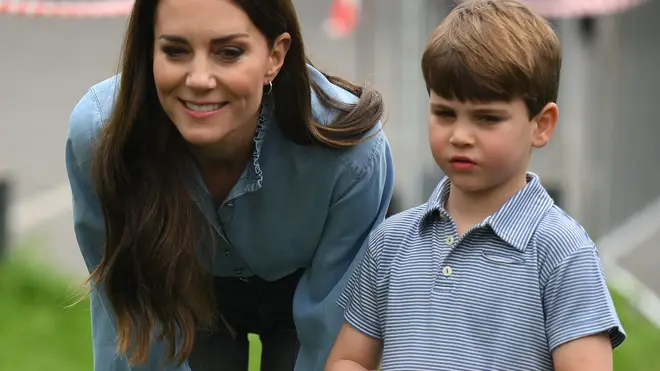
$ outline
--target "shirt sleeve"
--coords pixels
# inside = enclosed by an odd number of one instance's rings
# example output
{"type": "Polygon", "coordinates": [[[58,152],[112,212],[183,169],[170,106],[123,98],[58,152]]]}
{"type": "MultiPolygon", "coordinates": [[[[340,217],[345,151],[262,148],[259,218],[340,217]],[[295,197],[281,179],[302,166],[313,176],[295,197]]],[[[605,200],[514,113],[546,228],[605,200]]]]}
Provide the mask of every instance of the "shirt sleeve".
{"type": "Polygon", "coordinates": [[[600,333],[609,333],[613,349],[619,346],[624,340],[626,336],[617,314],[609,291],[605,281],[604,270],[595,246],[588,246],[578,249],[566,258],[554,269],[546,283],[543,300],[546,319],[546,329],[550,350],[553,351],[559,346],[573,340],[600,333]]]}
{"type": "Polygon", "coordinates": [[[393,177],[392,162],[389,146],[382,133],[372,140],[379,140],[377,153],[371,171],[361,178],[353,181],[331,206],[321,239],[311,264],[301,279],[294,298],[293,312],[302,349],[307,348],[305,352],[300,352],[300,356],[313,354],[316,359],[299,359],[299,364],[312,365],[308,371],[323,370],[328,355],[343,321],[343,309],[337,304],[337,300],[351,274],[352,270],[364,253],[363,247],[371,230],[383,221],[393,192],[393,177]]]}
{"type": "Polygon", "coordinates": [[[377,247],[377,240],[373,233],[368,247],[364,257],[352,275],[337,303],[345,309],[345,321],[357,330],[370,337],[379,339],[382,338],[382,333],[379,308],[378,281],[378,263],[375,258],[374,253],[374,248],[377,247]]]}
{"type": "MultiPolygon", "coordinates": [[[[79,248],[88,270],[91,273],[101,261],[104,241],[104,223],[99,201],[93,189],[90,174],[93,141],[102,124],[101,102],[92,87],[77,104],[71,114],[65,148],[65,163],[72,194],[74,229],[79,248]]],[[[165,353],[165,346],[164,342],[153,344],[149,364],[131,367],[125,358],[117,357],[117,336],[116,321],[110,304],[101,285],[91,293],[91,309],[94,363],[94,371],[191,371],[187,364],[177,367],[173,366],[161,368],[165,353]]]]}

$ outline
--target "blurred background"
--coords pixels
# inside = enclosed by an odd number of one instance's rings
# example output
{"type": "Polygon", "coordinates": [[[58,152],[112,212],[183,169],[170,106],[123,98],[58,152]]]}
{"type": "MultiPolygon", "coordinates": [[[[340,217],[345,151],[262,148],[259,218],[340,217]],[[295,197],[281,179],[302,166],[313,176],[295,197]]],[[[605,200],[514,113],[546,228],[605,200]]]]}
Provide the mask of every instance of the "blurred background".
{"type": "MultiPolygon", "coordinates": [[[[70,194],[64,167],[64,144],[70,111],[90,86],[116,73],[130,1],[0,1],[0,245],[0,370],[41,371],[92,370],[92,361],[88,302],[76,303],[83,291],[81,284],[87,274],[73,234],[70,194]]],[[[660,166],[660,125],[658,108],[660,79],[660,0],[527,0],[551,21],[563,42],[564,56],[560,93],[560,124],[552,144],[536,153],[532,168],[559,204],[581,223],[598,243],[619,314],[630,339],[615,352],[616,370],[660,371],[660,259],[660,166]]],[[[386,130],[395,156],[396,186],[392,209],[398,211],[424,202],[442,175],[429,155],[426,136],[427,96],[420,70],[420,59],[427,37],[454,5],[454,0],[294,0],[310,57],[317,66],[330,73],[375,86],[383,93],[387,105],[386,130]]]]}

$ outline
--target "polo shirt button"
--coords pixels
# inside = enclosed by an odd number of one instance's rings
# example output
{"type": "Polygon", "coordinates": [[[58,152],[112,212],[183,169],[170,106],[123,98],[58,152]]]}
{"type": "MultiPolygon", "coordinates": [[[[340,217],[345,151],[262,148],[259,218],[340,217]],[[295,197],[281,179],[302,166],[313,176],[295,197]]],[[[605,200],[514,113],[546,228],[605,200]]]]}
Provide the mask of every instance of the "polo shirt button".
{"type": "Polygon", "coordinates": [[[454,241],[454,240],[453,236],[450,235],[446,237],[446,241],[445,241],[447,246],[449,246],[453,245],[454,241]]]}
{"type": "Polygon", "coordinates": [[[447,277],[451,276],[453,272],[453,270],[451,266],[445,266],[442,271],[444,276],[447,277]]]}

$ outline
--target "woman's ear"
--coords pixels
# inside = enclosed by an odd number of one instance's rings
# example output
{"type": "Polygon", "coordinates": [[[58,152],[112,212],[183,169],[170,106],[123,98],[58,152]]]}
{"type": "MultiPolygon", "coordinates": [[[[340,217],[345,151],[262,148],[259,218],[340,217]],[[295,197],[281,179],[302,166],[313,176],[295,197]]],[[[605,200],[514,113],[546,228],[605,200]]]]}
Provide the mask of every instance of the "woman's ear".
{"type": "Polygon", "coordinates": [[[278,74],[281,69],[283,65],[291,44],[291,37],[289,33],[282,33],[275,41],[271,50],[271,54],[269,58],[269,67],[265,77],[265,81],[273,81],[278,74]]]}

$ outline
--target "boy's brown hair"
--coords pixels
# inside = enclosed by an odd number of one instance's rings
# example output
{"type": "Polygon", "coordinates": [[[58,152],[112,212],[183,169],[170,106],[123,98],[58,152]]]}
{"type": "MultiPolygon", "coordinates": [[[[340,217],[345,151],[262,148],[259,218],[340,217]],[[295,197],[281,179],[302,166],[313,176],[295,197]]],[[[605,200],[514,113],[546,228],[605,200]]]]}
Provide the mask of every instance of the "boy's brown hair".
{"type": "Polygon", "coordinates": [[[468,0],[460,3],[435,30],[429,40],[422,59],[422,70],[428,90],[446,99],[468,100],[481,102],[501,100],[508,101],[519,98],[523,99],[529,112],[530,119],[537,115],[546,104],[557,100],[561,63],[561,50],[560,41],[548,22],[517,0],[468,0]]]}

